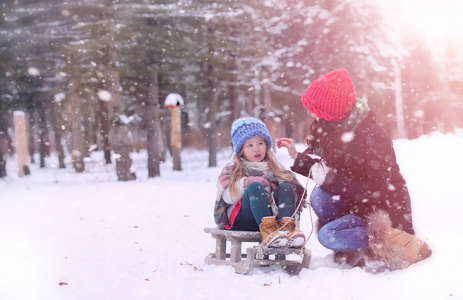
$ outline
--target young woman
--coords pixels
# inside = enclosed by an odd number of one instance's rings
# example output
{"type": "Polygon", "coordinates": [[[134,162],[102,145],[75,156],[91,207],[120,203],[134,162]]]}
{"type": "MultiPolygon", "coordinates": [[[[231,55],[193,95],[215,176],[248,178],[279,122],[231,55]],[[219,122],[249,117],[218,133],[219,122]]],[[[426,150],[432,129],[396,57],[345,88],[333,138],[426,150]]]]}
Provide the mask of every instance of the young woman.
{"type": "Polygon", "coordinates": [[[414,236],[410,198],[407,187],[396,160],[392,141],[376,122],[376,117],[363,100],[356,98],[354,85],[346,70],[340,68],[322,76],[311,84],[301,100],[303,104],[311,113],[315,120],[310,127],[306,143],[308,147],[302,154],[297,152],[293,140],[284,138],[277,141],[277,147],[286,147],[290,156],[295,160],[292,170],[308,177],[310,169],[312,178],[317,184],[310,198],[311,204],[321,223],[318,238],[322,245],[335,251],[335,257],[347,259],[354,265],[366,254],[371,259],[384,261],[389,269],[400,269],[430,256],[431,252],[428,245],[414,236]]]}
{"type": "Polygon", "coordinates": [[[303,194],[303,188],[290,171],[286,170],[277,160],[272,150],[272,140],[264,123],[254,118],[243,118],[235,121],[232,126],[231,131],[234,153],[231,162],[224,167],[218,178],[218,187],[214,214],[216,224],[225,229],[255,231],[260,230],[264,247],[302,247],[305,241],[305,236],[300,230],[296,230],[294,215],[303,194]]]}

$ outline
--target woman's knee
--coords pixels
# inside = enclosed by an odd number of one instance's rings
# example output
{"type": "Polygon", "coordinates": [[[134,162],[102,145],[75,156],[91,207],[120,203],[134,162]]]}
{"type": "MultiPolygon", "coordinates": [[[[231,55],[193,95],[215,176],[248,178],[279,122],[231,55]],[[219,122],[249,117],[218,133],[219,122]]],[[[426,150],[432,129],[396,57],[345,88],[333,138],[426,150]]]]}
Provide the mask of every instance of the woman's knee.
{"type": "Polygon", "coordinates": [[[335,242],[335,239],[333,229],[326,225],[329,225],[329,223],[321,227],[318,233],[318,239],[321,245],[322,245],[326,248],[333,250],[333,242],[335,242]]]}
{"type": "Polygon", "coordinates": [[[324,191],[319,187],[316,187],[313,191],[310,198],[310,202],[313,209],[315,213],[323,224],[331,221],[334,220],[330,217],[332,213],[331,205],[330,204],[332,195],[324,191]]]}
{"type": "Polygon", "coordinates": [[[319,218],[322,223],[327,223],[339,218],[349,213],[348,207],[340,198],[322,190],[319,186],[313,192],[310,199],[313,209],[316,214],[319,218]]]}
{"type": "Polygon", "coordinates": [[[323,203],[329,200],[332,196],[332,195],[324,191],[318,186],[313,190],[313,191],[311,195],[310,200],[313,206],[321,206],[322,204],[323,203]]]}
{"type": "Polygon", "coordinates": [[[346,215],[325,225],[320,230],[318,234],[319,242],[326,248],[336,251],[352,251],[365,248],[368,248],[368,231],[366,227],[366,223],[362,218],[352,215],[346,215]]]}

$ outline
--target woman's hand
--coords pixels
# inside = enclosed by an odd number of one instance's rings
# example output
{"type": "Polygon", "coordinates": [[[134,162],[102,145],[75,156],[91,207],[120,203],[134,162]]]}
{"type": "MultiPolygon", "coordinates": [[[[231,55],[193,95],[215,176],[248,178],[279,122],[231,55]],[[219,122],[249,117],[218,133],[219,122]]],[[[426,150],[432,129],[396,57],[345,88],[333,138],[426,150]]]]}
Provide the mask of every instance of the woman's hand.
{"type": "Polygon", "coordinates": [[[255,176],[250,176],[245,179],[244,186],[247,188],[251,183],[256,182],[260,183],[265,187],[270,187],[270,182],[269,184],[268,180],[263,177],[255,176]]]}
{"type": "Polygon", "coordinates": [[[276,146],[279,148],[283,147],[287,148],[289,156],[294,160],[296,159],[298,153],[296,149],[294,140],[289,138],[282,138],[276,141],[276,146]]]}

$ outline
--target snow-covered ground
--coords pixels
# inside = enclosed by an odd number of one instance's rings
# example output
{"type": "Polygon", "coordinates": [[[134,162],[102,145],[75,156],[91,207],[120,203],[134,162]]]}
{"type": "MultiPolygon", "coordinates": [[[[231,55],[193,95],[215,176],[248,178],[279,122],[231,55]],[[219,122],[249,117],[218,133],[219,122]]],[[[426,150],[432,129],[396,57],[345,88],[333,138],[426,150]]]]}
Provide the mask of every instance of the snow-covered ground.
{"type": "MultiPolygon", "coordinates": [[[[138,180],[129,182],[117,182],[113,165],[105,166],[102,153],[96,152],[86,162],[86,171],[83,175],[74,173],[68,161],[68,169],[58,169],[56,157],[48,158],[45,170],[31,164],[31,176],[18,179],[14,157],[7,160],[8,177],[0,180],[0,299],[239,299],[342,299],[463,299],[463,286],[460,273],[463,269],[462,248],[463,227],[458,222],[463,216],[463,133],[445,135],[436,133],[416,140],[394,140],[398,160],[411,192],[415,227],[418,236],[429,243],[433,251],[432,257],[405,270],[372,274],[358,268],[350,269],[334,264],[331,259],[331,252],[320,245],[315,235],[311,237],[306,246],[312,250],[311,268],[302,270],[299,276],[290,276],[278,267],[257,267],[248,275],[237,275],[232,267],[207,265],[203,261],[207,254],[214,251],[215,242],[202,228],[214,226],[212,215],[216,180],[220,169],[230,157],[230,149],[219,152],[219,168],[208,168],[208,152],[188,149],[182,152],[182,171],[172,171],[171,159],[162,164],[161,177],[147,179],[145,152],[133,153],[134,167],[138,180]]],[[[308,233],[311,228],[308,208],[302,214],[302,229],[308,233]]],[[[287,167],[291,163],[284,150],[276,152],[287,167]]]]}

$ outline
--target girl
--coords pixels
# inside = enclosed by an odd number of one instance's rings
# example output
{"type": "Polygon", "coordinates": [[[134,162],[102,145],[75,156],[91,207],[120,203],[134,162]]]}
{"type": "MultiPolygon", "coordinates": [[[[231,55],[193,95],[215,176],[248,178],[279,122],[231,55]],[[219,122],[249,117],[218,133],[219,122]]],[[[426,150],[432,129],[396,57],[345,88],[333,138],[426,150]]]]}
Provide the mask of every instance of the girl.
{"type": "Polygon", "coordinates": [[[293,217],[304,190],[293,174],[278,163],[272,149],[272,140],[268,130],[264,123],[254,118],[243,118],[237,120],[232,124],[231,133],[234,153],[231,162],[225,166],[219,176],[214,216],[216,224],[221,228],[238,230],[255,231],[260,230],[264,247],[302,247],[305,241],[305,236],[300,230],[296,230],[295,222],[293,217]]]}
{"type": "Polygon", "coordinates": [[[297,153],[293,140],[284,138],[277,141],[277,147],[286,147],[290,156],[295,160],[292,170],[307,176],[310,169],[312,178],[317,184],[310,198],[311,204],[319,219],[320,229],[318,235],[320,243],[326,247],[335,251],[335,257],[355,265],[367,254],[367,258],[384,261],[389,269],[400,269],[430,256],[431,252],[427,244],[415,237],[413,228],[410,198],[405,181],[400,172],[391,140],[376,122],[376,117],[363,100],[356,98],[354,86],[346,70],[340,69],[324,75],[312,83],[301,99],[303,104],[311,113],[315,120],[311,125],[306,143],[308,147],[303,153],[297,153]]]}

